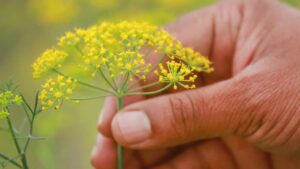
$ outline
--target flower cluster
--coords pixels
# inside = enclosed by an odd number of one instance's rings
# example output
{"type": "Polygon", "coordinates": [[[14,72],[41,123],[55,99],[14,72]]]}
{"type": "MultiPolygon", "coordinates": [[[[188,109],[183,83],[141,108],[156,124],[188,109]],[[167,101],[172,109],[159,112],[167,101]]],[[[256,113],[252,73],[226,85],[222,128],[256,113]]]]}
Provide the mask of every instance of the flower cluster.
{"type": "Polygon", "coordinates": [[[190,48],[183,48],[182,50],[178,49],[176,52],[177,57],[187,63],[194,71],[201,72],[211,73],[214,70],[212,66],[211,68],[211,63],[208,59],[204,57],[199,53],[190,48]]]}
{"type": "Polygon", "coordinates": [[[60,68],[67,57],[68,56],[66,52],[54,49],[48,49],[39,57],[38,58],[33,65],[33,69],[34,69],[33,73],[33,77],[35,78],[39,78],[43,75],[47,73],[51,70],[56,68],[60,68]]]}
{"type": "Polygon", "coordinates": [[[56,109],[58,109],[63,101],[65,100],[69,100],[69,96],[73,93],[73,91],[76,86],[76,80],[72,80],[74,79],[63,77],[65,76],[58,75],[56,79],[51,78],[47,80],[47,81],[43,86],[39,96],[40,100],[42,100],[41,105],[42,103],[42,110],[45,110],[51,107],[53,107],[56,109]]]}
{"type": "Polygon", "coordinates": [[[8,107],[15,104],[17,105],[21,105],[23,102],[22,97],[18,95],[16,95],[11,91],[4,91],[6,92],[1,92],[0,95],[0,119],[3,119],[9,116],[9,114],[8,107]]]}
{"type": "Polygon", "coordinates": [[[34,70],[33,77],[38,78],[52,71],[61,75],[66,73],[66,76],[61,76],[54,82],[53,78],[50,78],[43,87],[40,99],[42,100],[43,107],[46,109],[53,106],[58,108],[62,101],[68,98],[68,94],[67,89],[75,89],[73,83],[60,83],[66,79],[72,82],[68,77],[75,77],[68,72],[61,73],[61,67],[64,67],[63,63],[68,56],[68,63],[72,68],[79,67],[91,78],[100,77],[112,88],[115,95],[125,94],[129,91],[136,91],[129,86],[140,80],[147,80],[149,74],[153,73],[158,76],[158,83],[172,84],[175,91],[180,86],[187,89],[196,88],[194,83],[197,78],[197,73],[202,72],[208,73],[213,71],[210,61],[199,53],[190,48],[183,47],[183,45],[166,31],[161,28],[145,23],[124,21],[116,24],[106,22],[92,26],[86,29],[77,28],[72,32],[68,32],[60,38],[56,47],[45,52],[33,65],[34,70]],[[150,57],[156,57],[157,63],[149,63],[150,57]],[[69,62],[75,62],[70,65],[69,62]]]}
{"type": "Polygon", "coordinates": [[[167,68],[166,68],[161,64],[159,64],[160,70],[161,71],[157,71],[157,69],[154,73],[158,76],[159,76],[159,81],[163,83],[170,83],[173,85],[173,89],[176,90],[178,89],[177,84],[181,86],[186,89],[191,89],[196,87],[194,84],[190,85],[186,83],[194,83],[196,78],[197,78],[197,75],[193,74],[192,73],[193,70],[186,65],[181,63],[178,63],[173,60],[171,61],[167,61],[167,68]]]}

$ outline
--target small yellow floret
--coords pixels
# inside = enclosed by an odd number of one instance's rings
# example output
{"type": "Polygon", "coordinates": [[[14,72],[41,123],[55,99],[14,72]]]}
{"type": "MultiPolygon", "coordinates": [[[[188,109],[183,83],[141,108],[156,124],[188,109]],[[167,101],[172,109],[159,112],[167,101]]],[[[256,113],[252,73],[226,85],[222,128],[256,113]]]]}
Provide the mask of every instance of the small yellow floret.
{"type": "Polygon", "coordinates": [[[60,92],[56,92],[55,95],[56,98],[60,98],[64,95],[60,92]]]}

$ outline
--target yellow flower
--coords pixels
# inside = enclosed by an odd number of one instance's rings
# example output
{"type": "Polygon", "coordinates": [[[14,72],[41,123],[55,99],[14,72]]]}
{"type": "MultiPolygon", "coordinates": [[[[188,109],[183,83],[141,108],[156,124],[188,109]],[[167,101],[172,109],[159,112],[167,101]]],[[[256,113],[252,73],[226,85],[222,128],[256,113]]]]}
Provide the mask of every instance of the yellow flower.
{"type": "Polygon", "coordinates": [[[61,98],[63,95],[64,94],[60,92],[56,92],[55,95],[56,98],[61,98]]]}
{"type": "MultiPolygon", "coordinates": [[[[168,87],[173,86],[174,91],[181,87],[187,89],[195,88],[196,74],[200,72],[209,73],[213,70],[210,61],[199,53],[190,48],[183,47],[183,45],[164,29],[144,22],[134,22],[124,21],[119,23],[112,23],[106,22],[91,26],[85,29],[80,28],[66,34],[59,39],[56,49],[47,50],[34,64],[34,77],[37,78],[51,70],[57,70],[56,73],[61,74],[59,69],[68,56],[73,56],[67,60],[74,63],[62,70],[73,70],[77,66],[86,73],[86,77],[93,78],[101,77],[104,82],[114,90],[112,92],[104,88],[98,86],[82,84],[93,88],[98,89],[107,94],[126,95],[126,93],[134,94],[134,88],[139,80],[147,81],[150,73],[154,73],[158,78],[158,81],[153,84],[164,83],[168,87]],[[151,54],[155,54],[153,56],[158,63],[150,64],[149,58],[151,54]]],[[[76,85],[76,81],[60,75],[55,79],[50,78],[43,86],[40,96],[44,110],[52,107],[59,108],[63,100],[68,100],[76,85]]],[[[70,71],[65,74],[70,75],[70,71]]]]}
{"type": "Polygon", "coordinates": [[[160,28],[144,22],[134,22],[124,21],[117,24],[106,22],[83,29],[76,29],[72,32],[67,32],[64,36],[59,39],[58,46],[62,51],[60,52],[46,51],[43,55],[42,59],[38,59],[34,67],[35,68],[34,75],[35,78],[39,78],[44,72],[48,72],[50,69],[57,68],[65,59],[67,55],[80,56],[75,60],[83,65],[85,71],[93,77],[96,77],[96,72],[100,70],[108,73],[108,76],[112,78],[118,78],[127,74],[128,70],[130,74],[129,80],[133,77],[147,77],[152,65],[145,62],[145,59],[151,51],[162,54],[173,60],[176,58],[185,62],[191,71],[206,72],[211,72],[212,70],[209,60],[190,48],[186,48],[182,47],[181,43],[166,31],[160,28]],[[67,50],[71,48],[74,50],[67,50]],[[68,49],[65,48],[67,45],[68,49]]]}
{"type": "MultiPolygon", "coordinates": [[[[206,58],[199,53],[190,48],[182,48],[181,50],[177,50],[176,52],[178,56],[178,58],[183,60],[184,61],[194,70],[198,72],[201,72],[210,73],[214,70],[211,66],[211,62],[206,58]]],[[[177,46],[177,48],[180,48],[180,46],[177,46]]]]}
{"type": "Polygon", "coordinates": [[[68,100],[73,91],[76,87],[76,80],[74,80],[70,78],[59,75],[58,75],[56,79],[51,78],[47,80],[46,84],[42,85],[42,89],[40,93],[39,98],[41,101],[43,110],[46,110],[52,107],[55,108],[59,108],[63,100],[68,100]]]}
{"type": "Polygon", "coordinates": [[[43,75],[50,72],[51,70],[59,68],[63,65],[60,65],[65,61],[68,55],[66,52],[54,49],[48,49],[39,57],[37,59],[33,64],[33,77],[35,78],[39,78],[43,75]]]}
{"type": "Polygon", "coordinates": [[[12,105],[21,105],[23,102],[23,100],[21,96],[17,95],[16,95],[11,91],[5,91],[0,93],[0,119],[3,119],[9,116],[9,113],[7,108],[12,105]]]}
{"type": "Polygon", "coordinates": [[[196,88],[195,87],[194,82],[197,77],[192,70],[193,69],[189,67],[184,63],[179,63],[172,60],[173,61],[167,61],[167,68],[164,67],[163,64],[159,64],[160,72],[158,71],[153,72],[158,76],[159,76],[159,81],[163,83],[172,83],[173,85],[174,90],[176,90],[178,89],[177,84],[181,86],[186,89],[196,88]],[[188,85],[191,84],[193,85],[188,85]]]}
{"type": "Polygon", "coordinates": [[[9,116],[9,112],[5,110],[1,110],[0,113],[0,120],[3,119],[7,118],[9,116]]]}

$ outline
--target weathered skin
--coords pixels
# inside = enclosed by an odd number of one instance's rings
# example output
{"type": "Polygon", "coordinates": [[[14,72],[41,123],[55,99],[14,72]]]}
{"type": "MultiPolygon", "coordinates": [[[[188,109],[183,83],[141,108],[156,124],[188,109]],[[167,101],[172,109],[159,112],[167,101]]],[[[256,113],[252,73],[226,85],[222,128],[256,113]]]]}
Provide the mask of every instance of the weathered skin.
{"type": "Polygon", "coordinates": [[[183,91],[175,93],[168,92],[154,98],[136,97],[126,97],[126,106],[121,113],[116,115],[115,102],[113,98],[107,98],[103,111],[102,119],[99,125],[99,134],[92,158],[92,164],[98,169],[116,169],[116,144],[113,139],[127,147],[125,155],[125,169],[202,169],[300,169],[300,12],[275,0],[225,0],[205,9],[201,9],[193,12],[168,25],[166,29],[180,40],[187,46],[191,46],[203,54],[210,57],[214,64],[215,70],[213,74],[203,76],[204,85],[195,90],[183,91]],[[120,128],[120,114],[131,113],[133,111],[143,111],[150,120],[151,126],[149,137],[137,140],[130,139],[130,134],[123,135],[124,128],[120,128]]]}

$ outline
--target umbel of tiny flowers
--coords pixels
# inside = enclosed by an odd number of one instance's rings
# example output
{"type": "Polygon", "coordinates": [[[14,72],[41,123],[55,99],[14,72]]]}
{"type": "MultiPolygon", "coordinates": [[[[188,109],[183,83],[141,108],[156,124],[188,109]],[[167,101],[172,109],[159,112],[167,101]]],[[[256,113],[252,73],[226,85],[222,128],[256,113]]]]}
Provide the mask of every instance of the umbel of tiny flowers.
{"type": "MultiPolygon", "coordinates": [[[[195,82],[199,73],[209,73],[213,71],[210,61],[199,53],[190,48],[183,47],[181,43],[163,29],[153,25],[146,23],[124,21],[119,23],[112,23],[104,22],[84,29],[78,28],[71,32],[67,32],[63,37],[59,38],[58,44],[44,52],[33,64],[33,78],[47,77],[48,79],[41,89],[40,98],[43,110],[51,108],[58,109],[65,100],[70,100],[78,102],[81,100],[88,100],[106,96],[116,96],[119,110],[123,107],[123,97],[133,95],[150,95],[159,93],[170,88],[176,90],[180,87],[187,89],[195,88],[195,82]],[[74,92],[78,86],[83,86],[90,89],[95,90],[95,95],[82,98],[74,98],[74,92]],[[150,74],[157,76],[157,80],[149,84],[142,86],[138,86],[147,80],[150,74]],[[149,56],[156,57],[157,63],[149,64],[149,56]],[[148,90],[156,86],[163,86],[153,92],[148,90]],[[84,77],[74,74],[84,72],[84,77]],[[101,80],[95,84],[95,79],[101,80]]],[[[122,147],[119,145],[118,156],[118,169],[122,169],[122,147]]]]}
{"type": "MultiPolygon", "coordinates": [[[[30,106],[24,97],[20,94],[16,94],[13,89],[10,88],[8,84],[8,88],[2,89],[0,91],[0,121],[1,127],[3,121],[7,121],[7,128],[2,128],[3,131],[8,131],[10,134],[13,141],[13,144],[16,150],[17,154],[16,156],[12,157],[6,154],[0,150],[0,165],[3,169],[10,164],[18,168],[23,169],[29,169],[29,166],[27,160],[26,154],[31,141],[31,140],[39,138],[33,136],[33,131],[35,118],[41,111],[38,98],[39,95],[37,91],[35,102],[33,107],[30,106]],[[25,115],[25,122],[29,124],[27,130],[24,127],[25,125],[20,129],[14,125],[14,119],[10,116],[13,112],[12,108],[16,107],[22,107],[25,115]],[[28,131],[27,132],[26,136],[19,131],[28,131]]],[[[21,112],[16,112],[20,115],[21,112]]]]}
{"type": "Polygon", "coordinates": [[[23,101],[21,97],[22,96],[16,95],[11,91],[5,91],[0,93],[0,119],[5,119],[10,115],[9,110],[8,111],[9,106],[14,105],[19,105],[19,106],[21,105],[23,101]]]}

